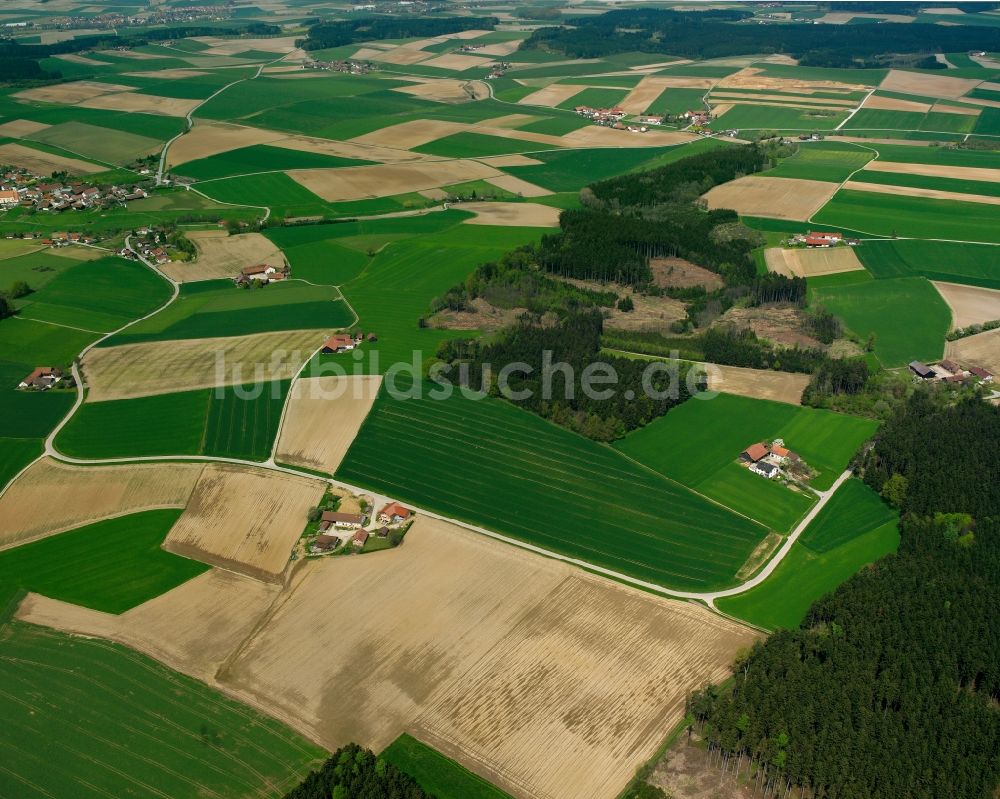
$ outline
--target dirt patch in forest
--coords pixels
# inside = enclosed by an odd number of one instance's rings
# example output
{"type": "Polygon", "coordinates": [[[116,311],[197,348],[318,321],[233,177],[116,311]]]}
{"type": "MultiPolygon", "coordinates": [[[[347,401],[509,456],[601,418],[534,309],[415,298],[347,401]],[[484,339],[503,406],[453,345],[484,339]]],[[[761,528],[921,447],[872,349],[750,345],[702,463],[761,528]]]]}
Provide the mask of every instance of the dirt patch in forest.
{"type": "Polygon", "coordinates": [[[520,315],[527,312],[526,308],[503,309],[492,305],[486,300],[482,298],[475,298],[469,304],[469,309],[460,311],[443,310],[433,315],[427,320],[430,327],[443,329],[478,330],[485,332],[494,332],[515,323],[520,315]]]}
{"type": "Polygon", "coordinates": [[[760,306],[751,308],[731,308],[719,319],[720,323],[734,325],[740,329],[750,329],[760,338],[766,339],[782,346],[789,347],[814,348],[823,349],[824,345],[809,334],[806,324],[807,314],[802,309],[784,306],[760,306]]]}
{"type": "Polygon", "coordinates": [[[656,286],[663,288],[688,288],[698,286],[704,286],[709,292],[723,287],[724,282],[720,275],[681,258],[667,257],[650,259],[649,265],[653,275],[653,281],[656,286]]]}

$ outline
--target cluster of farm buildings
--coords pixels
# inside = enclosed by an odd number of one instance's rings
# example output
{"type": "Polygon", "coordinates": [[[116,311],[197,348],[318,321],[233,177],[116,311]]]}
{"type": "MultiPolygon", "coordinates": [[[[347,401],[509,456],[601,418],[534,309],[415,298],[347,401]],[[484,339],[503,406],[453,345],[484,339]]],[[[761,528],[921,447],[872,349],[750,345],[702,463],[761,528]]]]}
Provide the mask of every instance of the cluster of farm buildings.
{"type": "Polygon", "coordinates": [[[24,169],[6,168],[0,181],[0,209],[8,209],[16,207],[33,208],[40,211],[57,212],[69,210],[85,210],[95,207],[107,208],[125,204],[129,201],[145,198],[149,194],[138,185],[115,185],[102,187],[80,181],[64,182],[46,178],[24,169]]]}
{"type": "Polygon", "coordinates": [[[953,361],[945,359],[934,365],[928,365],[919,361],[913,361],[908,365],[911,372],[918,378],[924,380],[933,380],[951,383],[966,383],[975,379],[985,383],[993,383],[993,375],[987,370],[977,366],[971,366],[966,369],[953,361]]]}
{"type": "Polygon", "coordinates": [[[117,254],[123,257],[128,258],[134,258],[136,253],[146,260],[161,265],[167,263],[172,260],[164,246],[167,238],[166,233],[156,228],[146,228],[136,230],[136,241],[131,245],[133,249],[124,246],[117,254]]]}
{"type": "Polygon", "coordinates": [[[234,283],[238,286],[249,285],[254,282],[266,285],[273,282],[279,282],[288,278],[290,274],[290,269],[287,265],[279,266],[263,263],[242,268],[240,272],[234,279],[234,283]]]}
{"type": "Polygon", "coordinates": [[[332,511],[324,511],[319,519],[318,534],[309,545],[310,554],[325,554],[346,545],[363,550],[372,534],[379,538],[388,538],[391,530],[400,528],[410,522],[414,512],[397,502],[391,502],[383,507],[374,517],[374,525],[369,530],[369,517],[364,513],[348,513],[332,511]]]}
{"type": "Polygon", "coordinates": [[[365,75],[378,68],[370,62],[366,61],[344,60],[321,61],[312,59],[305,62],[303,66],[307,69],[326,71],[356,75],[365,75]]]}
{"type": "Polygon", "coordinates": [[[844,244],[851,246],[856,246],[861,243],[858,239],[845,237],[840,232],[816,232],[810,231],[806,233],[794,235],[790,240],[790,244],[795,244],[804,245],[808,248],[829,248],[844,244]]]}
{"type": "Polygon", "coordinates": [[[44,391],[52,388],[64,380],[64,373],[59,369],[55,367],[45,366],[36,367],[36,368],[18,384],[18,388],[24,390],[29,390],[44,391]]]}
{"type": "Polygon", "coordinates": [[[776,439],[769,444],[762,442],[755,443],[746,448],[740,455],[740,462],[752,472],[768,479],[775,479],[783,474],[783,468],[793,464],[801,464],[802,460],[800,456],[785,447],[783,439],[776,439]]]}
{"type": "Polygon", "coordinates": [[[373,332],[369,332],[367,335],[360,331],[351,334],[347,333],[336,334],[328,338],[321,349],[322,353],[326,354],[346,352],[354,349],[364,341],[375,342],[378,340],[377,335],[373,332]]]}

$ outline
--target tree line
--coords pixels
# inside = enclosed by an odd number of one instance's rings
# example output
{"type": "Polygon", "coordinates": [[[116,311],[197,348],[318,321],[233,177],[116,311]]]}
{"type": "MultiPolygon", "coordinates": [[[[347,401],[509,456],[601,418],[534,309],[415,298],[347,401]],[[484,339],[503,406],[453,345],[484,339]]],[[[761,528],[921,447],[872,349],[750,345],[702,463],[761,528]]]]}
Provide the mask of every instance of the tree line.
{"type": "Polygon", "coordinates": [[[318,771],[312,771],[301,784],[285,795],[284,799],[433,799],[432,795],[425,792],[414,779],[383,759],[377,757],[370,751],[352,743],[335,751],[318,771]]]}
{"type": "Polygon", "coordinates": [[[918,392],[895,412],[863,459],[865,482],[894,501],[902,511],[900,551],[877,562],[813,604],[799,629],[779,631],[734,665],[732,689],[709,686],[693,694],[687,703],[692,726],[700,728],[710,747],[712,762],[729,774],[741,774],[765,796],[853,799],[942,798],[991,799],[1000,781],[1000,491],[995,490],[1000,476],[1000,409],[975,399],[948,406],[938,393],[918,392]]]}
{"type": "Polygon", "coordinates": [[[765,53],[780,53],[797,59],[804,66],[839,67],[877,67],[892,63],[898,55],[957,52],[972,50],[1000,51],[1000,29],[988,26],[943,26],[918,22],[851,26],[773,23],[762,25],[750,22],[751,11],[681,12],[659,9],[635,8],[610,11],[601,15],[568,19],[572,27],[547,27],[536,30],[522,47],[550,49],[576,58],[599,58],[625,52],[668,54],[696,60],[765,53]]]}
{"type": "Polygon", "coordinates": [[[495,17],[420,17],[371,16],[346,20],[321,22],[310,27],[306,38],[298,41],[297,45],[308,51],[337,47],[357,42],[414,37],[433,37],[469,30],[493,30],[500,20],[495,17]]]}

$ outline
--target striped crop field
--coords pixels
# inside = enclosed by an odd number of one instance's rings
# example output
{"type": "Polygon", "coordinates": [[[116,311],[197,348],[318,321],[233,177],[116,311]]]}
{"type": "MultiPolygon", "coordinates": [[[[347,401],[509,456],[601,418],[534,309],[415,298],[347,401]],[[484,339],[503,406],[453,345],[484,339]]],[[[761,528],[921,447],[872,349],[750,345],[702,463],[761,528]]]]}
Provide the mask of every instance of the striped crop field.
{"type": "Polygon", "coordinates": [[[382,392],[337,473],[337,477],[553,551],[669,587],[696,590],[728,585],[765,533],[767,529],[639,465],[614,450],[569,432],[499,399],[473,400],[457,394],[445,400],[432,400],[427,392],[438,387],[426,382],[422,396],[401,400],[382,392]]]}

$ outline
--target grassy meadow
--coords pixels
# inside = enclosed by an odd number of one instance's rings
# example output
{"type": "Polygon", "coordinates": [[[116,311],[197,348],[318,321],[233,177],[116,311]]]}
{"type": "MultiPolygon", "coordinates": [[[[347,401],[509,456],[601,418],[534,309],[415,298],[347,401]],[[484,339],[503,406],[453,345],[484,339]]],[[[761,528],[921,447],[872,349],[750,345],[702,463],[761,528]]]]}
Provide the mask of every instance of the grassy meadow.
{"type": "Polygon", "coordinates": [[[941,280],[1000,289],[1000,248],[992,245],[910,239],[869,241],[855,250],[865,268],[878,278],[921,276],[934,280],[941,280]]]}
{"type": "Polygon", "coordinates": [[[340,157],[267,145],[255,145],[188,162],[173,168],[174,173],[200,180],[209,180],[233,176],[294,169],[335,168],[364,165],[374,162],[340,157]]]}
{"type": "Polygon", "coordinates": [[[845,180],[855,171],[860,169],[874,157],[876,153],[855,144],[823,141],[800,144],[796,153],[788,158],[782,159],[776,167],[766,172],[767,176],[834,182],[838,183],[845,180]]]}
{"type": "Polygon", "coordinates": [[[5,723],[5,761],[17,767],[0,769],[0,794],[25,799],[49,799],[54,796],[94,799],[99,797],[154,796],[169,799],[205,795],[226,799],[251,796],[280,797],[326,757],[326,752],[280,723],[126,647],[96,639],[78,637],[12,621],[0,629],[3,653],[0,657],[0,680],[4,684],[0,707],[5,723]],[[52,745],[58,745],[58,757],[51,757],[52,745]]]}
{"type": "MultiPolygon", "coordinates": [[[[629,460],[616,451],[558,427],[507,402],[494,399],[470,399],[457,394],[445,400],[434,400],[435,383],[416,383],[423,396],[400,400],[388,395],[389,378],[336,475],[347,482],[382,491],[446,515],[481,525],[515,538],[639,578],[678,588],[705,589],[730,583],[766,529],[702,498],[680,485],[629,460]]],[[[412,385],[403,374],[396,383],[402,388],[412,385]]]]}
{"type": "Polygon", "coordinates": [[[725,612],[769,629],[797,627],[814,601],[835,588],[866,565],[896,550],[898,546],[897,514],[860,480],[851,479],[845,482],[804,532],[772,575],[760,585],[742,594],[717,600],[717,606],[725,612]]]}
{"type": "Polygon", "coordinates": [[[229,280],[200,281],[182,285],[179,297],[159,313],[102,342],[102,347],[139,342],[247,335],[273,331],[307,329],[331,329],[349,326],[355,318],[334,287],[315,286],[293,279],[260,288],[239,289],[229,280]]]}
{"type": "Polygon", "coordinates": [[[850,285],[820,288],[810,287],[810,303],[815,306],[823,306],[843,320],[844,324],[863,341],[874,334],[874,352],[885,367],[899,367],[913,360],[933,361],[943,356],[945,336],[951,324],[951,311],[934,286],[923,277],[903,277],[855,283],[850,285]]]}
{"type": "Polygon", "coordinates": [[[161,545],[182,511],[175,509],[146,511],[101,521],[0,552],[0,593],[7,594],[11,588],[35,592],[51,598],[109,613],[118,614],[164,593],[208,569],[207,565],[166,552],[161,545]]]}
{"type": "Polygon", "coordinates": [[[413,737],[404,733],[381,752],[380,757],[414,778],[424,791],[439,799],[511,799],[509,795],[459,764],[413,737]]]}

